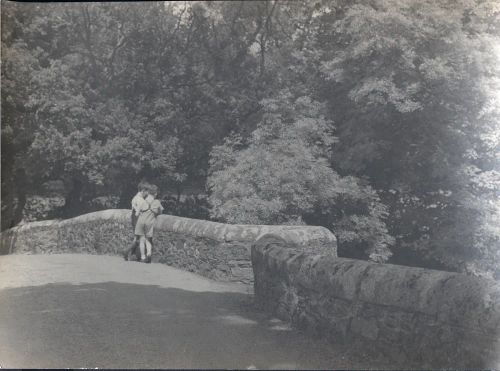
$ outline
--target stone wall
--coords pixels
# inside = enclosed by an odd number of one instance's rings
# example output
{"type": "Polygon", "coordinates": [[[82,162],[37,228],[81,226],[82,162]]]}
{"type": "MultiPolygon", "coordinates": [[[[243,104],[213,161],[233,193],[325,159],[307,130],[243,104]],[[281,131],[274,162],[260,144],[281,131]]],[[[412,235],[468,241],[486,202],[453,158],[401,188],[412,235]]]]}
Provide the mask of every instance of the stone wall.
{"type": "MultiPolygon", "coordinates": [[[[160,262],[203,275],[210,278],[225,281],[253,282],[253,276],[250,258],[251,244],[263,234],[272,233],[282,237],[289,243],[312,252],[320,252],[337,256],[335,235],[323,227],[301,226],[232,225],[165,215],[160,215],[157,220],[154,239],[153,262],[160,262]]],[[[35,254],[40,253],[79,253],[119,255],[130,245],[133,238],[129,210],[105,210],[62,221],[46,221],[30,223],[7,230],[1,234],[0,254],[19,253],[35,254]]]]}
{"type": "Polygon", "coordinates": [[[277,236],[262,236],[252,248],[252,261],[255,277],[254,285],[256,300],[265,308],[279,317],[320,336],[354,345],[358,343],[365,349],[372,349],[408,363],[408,367],[500,369],[500,282],[441,271],[383,264],[299,252],[289,248],[289,244],[277,236]]]}

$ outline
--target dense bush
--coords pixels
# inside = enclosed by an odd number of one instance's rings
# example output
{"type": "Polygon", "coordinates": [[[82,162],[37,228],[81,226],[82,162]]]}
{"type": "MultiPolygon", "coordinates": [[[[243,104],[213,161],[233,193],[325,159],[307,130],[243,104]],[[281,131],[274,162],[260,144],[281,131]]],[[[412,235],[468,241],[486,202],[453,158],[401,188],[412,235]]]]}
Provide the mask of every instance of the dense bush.
{"type": "Polygon", "coordinates": [[[336,232],[341,245],[351,245],[367,251],[362,251],[373,260],[385,262],[391,254],[389,247],[395,241],[388,233],[384,220],[387,216],[387,210],[374,190],[359,179],[351,176],[342,177],[330,167],[328,160],[331,154],[331,147],[336,140],[332,133],[332,123],[325,118],[322,105],[306,97],[295,98],[287,92],[282,92],[277,98],[264,100],[262,120],[245,144],[240,137],[230,137],[224,145],[215,147],[211,157],[211,173],[208,179],[212,217],[232,223],[267,224],[303,224],[307,221],[316,224],[322,224],[336,232]]]}

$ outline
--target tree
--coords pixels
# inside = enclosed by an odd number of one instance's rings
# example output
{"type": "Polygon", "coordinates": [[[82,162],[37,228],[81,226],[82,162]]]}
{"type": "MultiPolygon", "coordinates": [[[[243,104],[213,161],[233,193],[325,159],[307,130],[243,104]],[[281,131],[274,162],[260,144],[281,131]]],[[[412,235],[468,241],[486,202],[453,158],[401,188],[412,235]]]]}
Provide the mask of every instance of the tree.
{"type": "MultiPolygon", "coordinates": [[[[498,45],[498,4],[489,1],[453,2],[384,1],[341,3],[324,10],[320,18],[321,30],[318,34],[316,47],[322,51],[322,73],[328,82],[322,84],[324,95],[330,97],[332,111],[339,113],[337,159],[343,159],[335,165],[347,172],[366,175],[376,188],[384,189],[385,201],[393,200],[391,212],[394,216],[390,229],[398,238],[398,245],[438,261],[449,269],[467,271],[466,265],[484,252],[485,245],[476,243],[476,233],[486,233],[481,215],[490,213],[492,209],[485,206],[499,190],[482,194],[472,187],[475,177],[488,174],[499,166],[488,153],[499,144],[485,143],[483,139],[492,137],[493,117],[486,118],[482,113],[491,100],[488,86],[496,83],[499,71],[491,45],[498,45]]],[[[500,236],[489,233],[490,251],[496,251],[500,236]]]]}
{"type": "Polygon", "coordinates": [[[37,193],[43,182],[65,179],[67,216],[96,208],[92,200],[119,195],[121,207],[127,205],[137,182],[144,176],[157,183],[179,204],[182,193],[202,193],[207,179],[212,193],[213,216],[225,220],[240,220],[234,211],[240,196],[246,208],[241,220],[319,224],[329,227],[339,236],[341,253],[362,257],[379,249],[385,258],[391,245],[391,262],[492,275],[498,262],[497,248],[500,240],[497,226],[499,186],[498,83],[499,6],[492,0],[431,1],[389,0],[351,1],[285,1],[194,2],[105,4],[5,4],[2,38],[2,229],[18,223],[27,195],[37,193]],[[254,162],[265,164],[266,176],[260,173],[254,162]],[[227,191],[218,181],[231,183],[227,191]]]}
{"type": "Polygon", "coordinates": [[[2,7],[3,16],[2,29],[2,93],[1,97],[2,113],[1,142],[1,161],[2,175],[1,179],[2,219],[1,229],[12,227],[21,220],[27,192],[32,187],[32,180],[25,171],[26,153],[32,139],[36,124],[31,111],[27,109],[23,103],[27,101],[31,90],[32,71],[38,68],[39,62],[31,49],[31,45],[25,40],[27,29],[23,27],[26,23],[32,22],[37,10],[18,3],[8,3],[2,7]]]}
{"type": "MultiPolygon", "coordinates": [[[[57,179],[64,180],[68,194],[65,207],[67,216],[78,214],[88,210],[93,198],[112,193],[122,198],[124,205],[141,177],[147,177],[162,183],[175,177],[175,164],[181,151],[172,126],[169,122],[170,113],[167,106],[146,112],[136,107],[141,95],[133,97],[123,87],[123,83],[130,80],[126,73],[134,59],[143,52],[122,55],[121,47],[134,38],[139,27],[153,27],[156,23],[140,22],[133,5],[122,7],[91,4],[51,4],[37,7],[32,17],[23,17],[22,35],[12,35],[12,40],[22,39],[24,43],[9,40],[9,62],[2,70],[9,75],[11,64],[24,55],[34,62],[21,64],[28,72],[29,89],[21,85],[24,81],[12,72],[12,83],[6,86],[7,97],[16,94],[14,102],[22,107],[12,111],[17,115],[3,116],[8,121],[1,129],[13,132],[19,138],[24,132],[20,130],[30,124],[28,135],[23,136],[23,147],[13,148],[19,158],[18,167],[29,174],[30,183],[9,168],[2,168],[7,179],[14,178],[14,182],[7,187],[22,190],[24,196],[46,181],[57,179]],[[22,124],[15,127],[16,120],[22,124]],[[23,98],[17,91],[25,93],[23,98]]],[[[151,17],[158,4],[140,8],[145,16],[151,17]]],[[[7,134],[8,143],[15,144],[7,134]]],[[[151,81],[157,76],[148,75],[151,81]]]]}
{"type": "Polygon", "coordinates": [[[211,171],[207,184],[211,192],[209,200],[212,206],[211,214],[215,218],[233,223],[272,224],[303,224],[308,221],[323,224],[335,231],[344,249],[357,247],[358,251],[353,255],[368,256],[375,261],[384,261],[391,255],[389,247],[394,241],[387,231],[384,220],[388,213],[374,190],[355,177],[341,177],[328,164],[332,146],[336,139],[332,133],[332,123],[324,117],[322,105],[304,96],[296,97],[283,90],[276,99],[266,99],[261,102],[263,112],[261,122],[246,143],[237,135],[230,136],[223,145],[215,147],[211,155],[211,171]]]}

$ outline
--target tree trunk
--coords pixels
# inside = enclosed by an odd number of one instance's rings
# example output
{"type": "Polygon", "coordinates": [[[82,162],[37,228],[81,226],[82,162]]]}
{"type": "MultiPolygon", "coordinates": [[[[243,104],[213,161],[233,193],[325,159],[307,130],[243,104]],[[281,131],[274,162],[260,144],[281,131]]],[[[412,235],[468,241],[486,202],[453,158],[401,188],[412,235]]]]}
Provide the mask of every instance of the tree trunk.
{"type": "Polygon", "coordinates": [[[26,204],[26,195],[27,185],[26,183],[27,179],[24,171],[19,171],[16,176],[17,184],[16,184],[15,180],[11,179],[2,184],[2,198],[1,221],[1,230],[11,228],[18,224],[22,219],[23,215],[23,211],[26,204]]]}
{"type": "Polygon", "coordinates": [[[78,180],[73,180],[70,186],[70,189],[67,195],[66,199],[66,203],[64,207],[63,213],[64,217],[71,217],[76,216],[81,214],[85,211],[83,206],[82,197],[83,184],[78,180]]]}
{"type": "Polygon", "coordinates": [[[23,211],[25,207],[26,203],[26,194],[22,189],[21,191],[17,193],[17,201],[14,208],[13,213],[13,218],[11,222],[10,228],[18,224],[22,220],[23,216],[23,211]]]}

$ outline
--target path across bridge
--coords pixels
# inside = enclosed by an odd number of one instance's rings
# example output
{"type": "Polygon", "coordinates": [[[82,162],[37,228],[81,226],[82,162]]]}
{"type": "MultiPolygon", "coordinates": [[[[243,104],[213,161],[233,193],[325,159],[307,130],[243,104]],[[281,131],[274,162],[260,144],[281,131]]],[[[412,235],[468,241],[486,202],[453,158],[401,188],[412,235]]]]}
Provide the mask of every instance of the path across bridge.
{"type": "Polygon", "coordinates": [[[0,367],[7,368],[202,368],[326,369],[395,368],[394,364],[368,358],[344,346],[327,343],[303,334],[254,307],[251,286],[217,282],[180,270],[159,264],[144,264],[124,261],[118,257],[72,254],[57,255],[16,255],[0,256],[0,367]]]}

